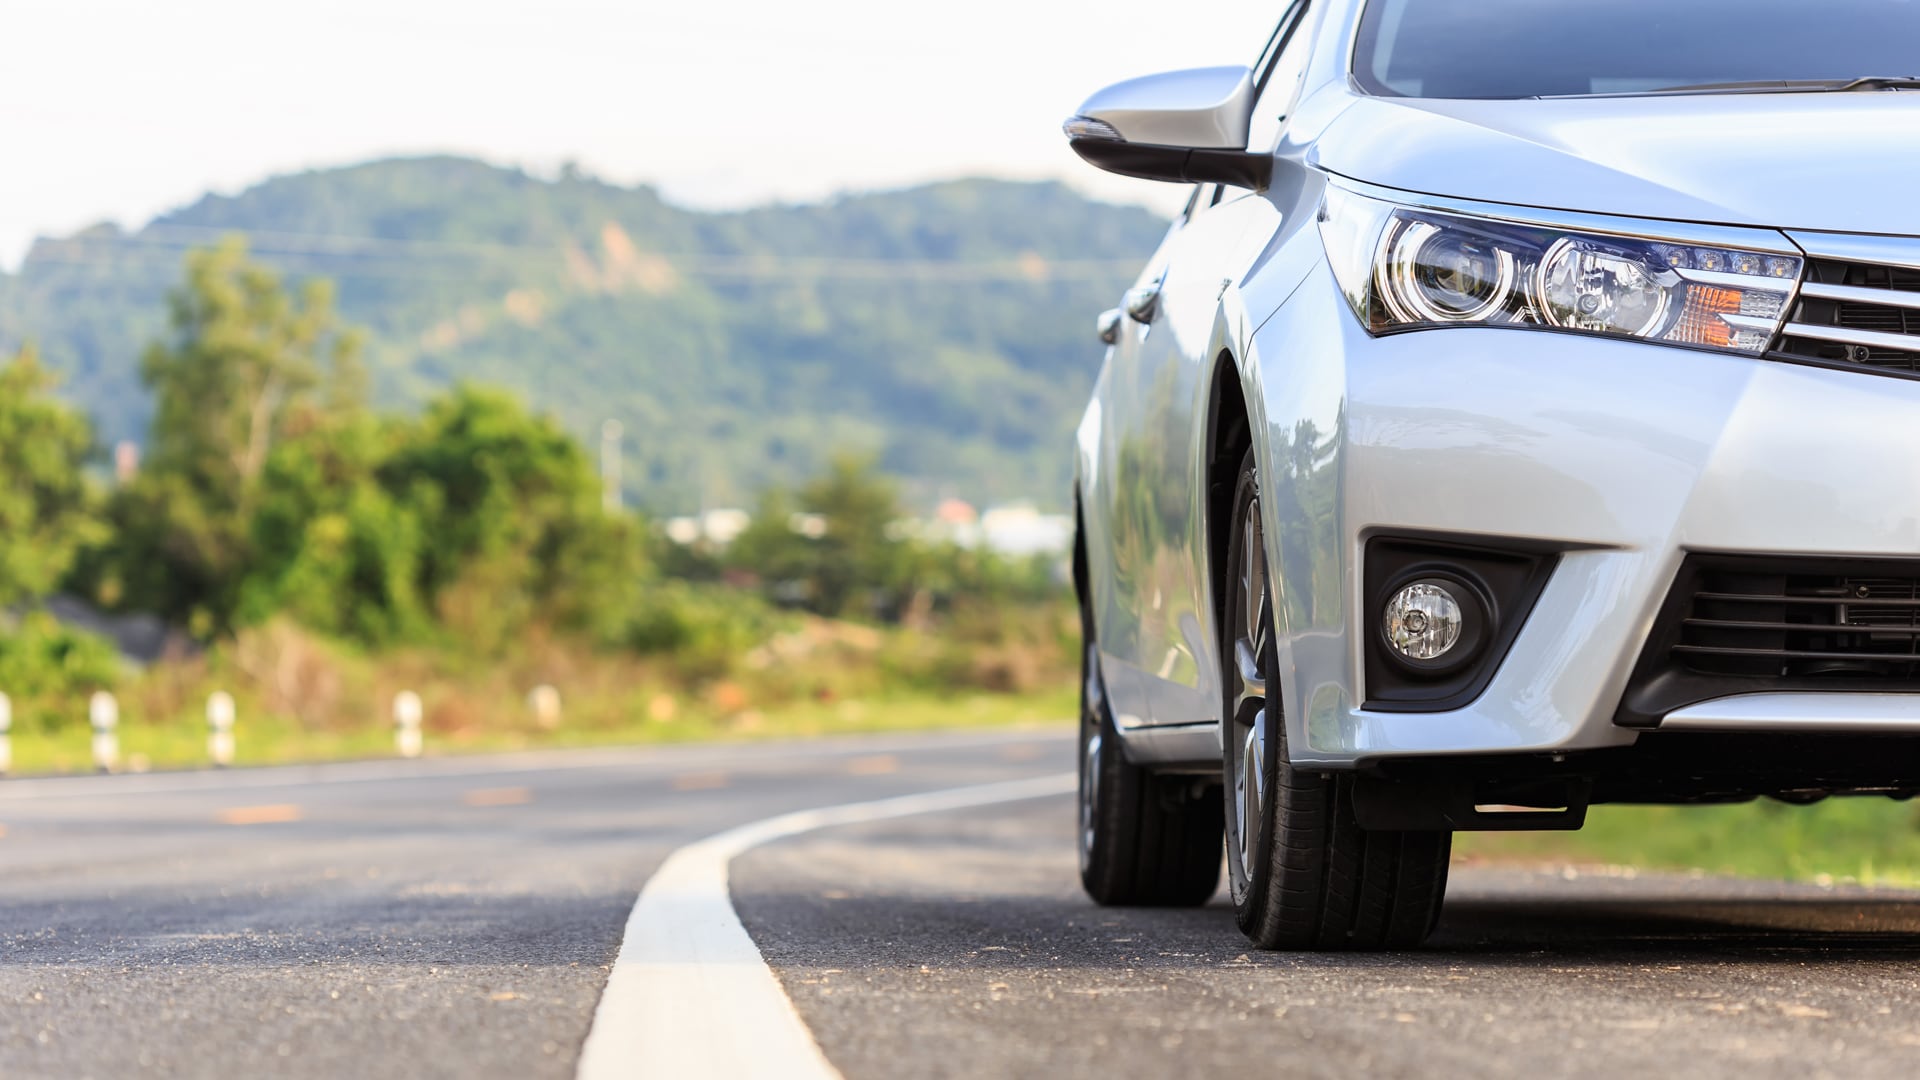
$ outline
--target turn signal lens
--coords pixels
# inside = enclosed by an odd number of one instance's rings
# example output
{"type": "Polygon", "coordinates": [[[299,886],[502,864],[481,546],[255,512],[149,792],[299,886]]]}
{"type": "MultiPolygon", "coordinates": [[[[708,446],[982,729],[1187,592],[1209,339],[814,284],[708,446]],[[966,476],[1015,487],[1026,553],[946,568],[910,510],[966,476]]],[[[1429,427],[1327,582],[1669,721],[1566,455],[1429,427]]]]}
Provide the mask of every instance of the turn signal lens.
{"type": "Polygon", "coordinates": [[[1696,287],[1690,291],[1686,304],[1673,330],[1669,332],[1667,340],[1694,344],[1726,347],[1732,345],[1733,329],[1721,316],[1740,313],[1742,296],[1739,291],[1706,287],[1696,287]]]}
{"type": "Polygon", "coordinates": [[[1070,138],[1084,138],[1120,142],[1126,141],[1118,131],[1107,122],[1084,116],[1074,116],[1063,122],[1063,131],[1070,138]]]}

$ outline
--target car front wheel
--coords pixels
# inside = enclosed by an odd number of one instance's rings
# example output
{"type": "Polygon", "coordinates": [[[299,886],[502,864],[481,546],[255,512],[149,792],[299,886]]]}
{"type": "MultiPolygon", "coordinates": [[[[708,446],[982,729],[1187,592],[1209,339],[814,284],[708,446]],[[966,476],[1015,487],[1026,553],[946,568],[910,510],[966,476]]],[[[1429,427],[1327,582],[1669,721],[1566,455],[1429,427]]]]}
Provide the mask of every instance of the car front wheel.
{"type": "Polygon", "coordinates": [[[1227,856],[1231,892],[1239,926],[1262,949],[1370,949],[1412,947],[1426,938],[1436,923],[1445,888],[1451,833],[1364,831],[1357,825],[1348,778],[1298,770],[1290,765],[1281,700],[1272,587],[1268,572],[1257,468],[1250,450],[1240,468],[1230,525],[1222,639],[1224,701],[1223,770],[1227,856]]]}

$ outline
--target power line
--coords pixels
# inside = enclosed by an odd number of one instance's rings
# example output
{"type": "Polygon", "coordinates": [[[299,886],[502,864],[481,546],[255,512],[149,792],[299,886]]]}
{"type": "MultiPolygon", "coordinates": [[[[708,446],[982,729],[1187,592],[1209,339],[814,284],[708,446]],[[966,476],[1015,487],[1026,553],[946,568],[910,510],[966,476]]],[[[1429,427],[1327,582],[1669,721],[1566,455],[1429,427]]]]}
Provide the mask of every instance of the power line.
{"type": "MultiPolygon", "coordinates": [[[[110,267],[145,261],[148,256],[173,258],[204,243],[196,240],[236,234],[246,237],[254,254],[267,258],[325,260],[348,259],[421,264],[466,263],[467,273],[425,275],[414,269],[387,272],[365,264],[343,267],[328,262],[328,272],[337,277],[474,279],[473,265],[494,257],[504,261],[492,269],[508,273],[531,260],[564,270],[568,268],[568,251],[551,246],[453,242],[324,234],[262,232],[194,226],[163,225],[135,234],[106,237],[83,236],[41,242],[29,256],[27,263],[110,267]]],[[[900,259],[779,254],[720,255],[703,253],[637,251],[612,269],[719,280],[763,280],[805,278],[979,282],[1106,281],[1136,272],[1139,260],[1097,259],[1052,260],[1037,255],[991,260],[900,259]]],[[[592,258],[583,248],[577,254],[592,258]]]]}

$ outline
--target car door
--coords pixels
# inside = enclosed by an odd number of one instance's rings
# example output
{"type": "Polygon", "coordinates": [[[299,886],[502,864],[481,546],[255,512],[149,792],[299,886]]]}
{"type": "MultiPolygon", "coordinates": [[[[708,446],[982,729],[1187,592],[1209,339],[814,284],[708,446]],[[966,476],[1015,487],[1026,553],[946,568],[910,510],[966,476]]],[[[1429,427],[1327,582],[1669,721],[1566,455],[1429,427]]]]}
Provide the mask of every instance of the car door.
{"type": "Polygon", "coordinates": [[[1093,403],[1098,422],[1097,470],[1083,496],[1090,501],[1083,508],[1094,543],[1090,545],[1094,612],[1106,693],[1116,722],[1122,729],[1147,723],[1149,715],[1142,670],[1141,612],[1151,607],[1151,597],[1142,591],[1148,584],[1151,553],[1160,546],[1152,517],[1138,513],[1144,502],[1140,488],[1154,473],[1136,422],[1151,391],[1146,371],[1160,291],[1172,255],[1181,248],[1185,231],[1217,194],[1217,185],[1199,185],[1123,301],[1123,307],[1139,296],[1152,294],[1155,310],[1142,319],[1124,315],[1118,337],[1113,343],[1093,403]]]}
{"type": "MultiPolygon", "coordinates": [[[[1215,723],[1219,709],[1203,543],[1205,494],[1194,484],[1222,303],[1279,227],[1278,211],[1263,194],[1211,185],[1201,190],[1186,219],[1162,245],[1154,278],[1145,285],[1156,293],[1150,321],[1125,328],[1126,361],[1114,370],[1113,407],[1102,428],[1108,447],[1111,539],[1117,604],[1112,635],[1102,650],[1125,667],[1121,679],[1136,685],[1124,713],[1147,725],[1215,723]]],[[[1310,35],[1304,32],[1307,0],[1289,7],[1260,66],[1254,137],[1270,150],[1280,130],[1279,112],[1292,103],[1289,91],[1303,74],[1310,35]]]]}

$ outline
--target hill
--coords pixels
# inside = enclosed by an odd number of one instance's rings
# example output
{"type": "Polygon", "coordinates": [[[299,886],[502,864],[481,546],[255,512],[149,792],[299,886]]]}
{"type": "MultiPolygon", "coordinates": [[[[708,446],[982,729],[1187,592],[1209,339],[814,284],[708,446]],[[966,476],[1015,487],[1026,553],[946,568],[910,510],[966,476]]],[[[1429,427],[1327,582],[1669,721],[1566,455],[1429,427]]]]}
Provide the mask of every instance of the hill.
{"type": "Polygon", "coordinates": [[[462,158],[403,158],[274,178],[235,196],[209,195],[132,233],[108,225],[36,243],[15,275],[0,275],[0,351],[33,339],[106,440],[142,439],[150,406],[137,378],[141,347],[165,329],[165,298],[186,249],[244,232],[257,256],[289,276],[335,279],[343,314],[370,331],[368,354],[380,402],[401,409],[448,382],[471,379],[513,387],[587,438],[608,418],[625,425],[628,488],[638,503],[660,511],[749,502],[759,487],[812,473],[837,448],[874,451],[922,503],[944,493],[982,501],[1024,496],[1060,506],[1069,476],[1068,437],[1099,362],[1091,316],[1115,301],[1165,226],[1147,211],[1089,201],[1059,184],[967,180],[804,205],[709,214],[668,205],[649,187],[620,187],[569,171],[551,180],[462,158]]]}

